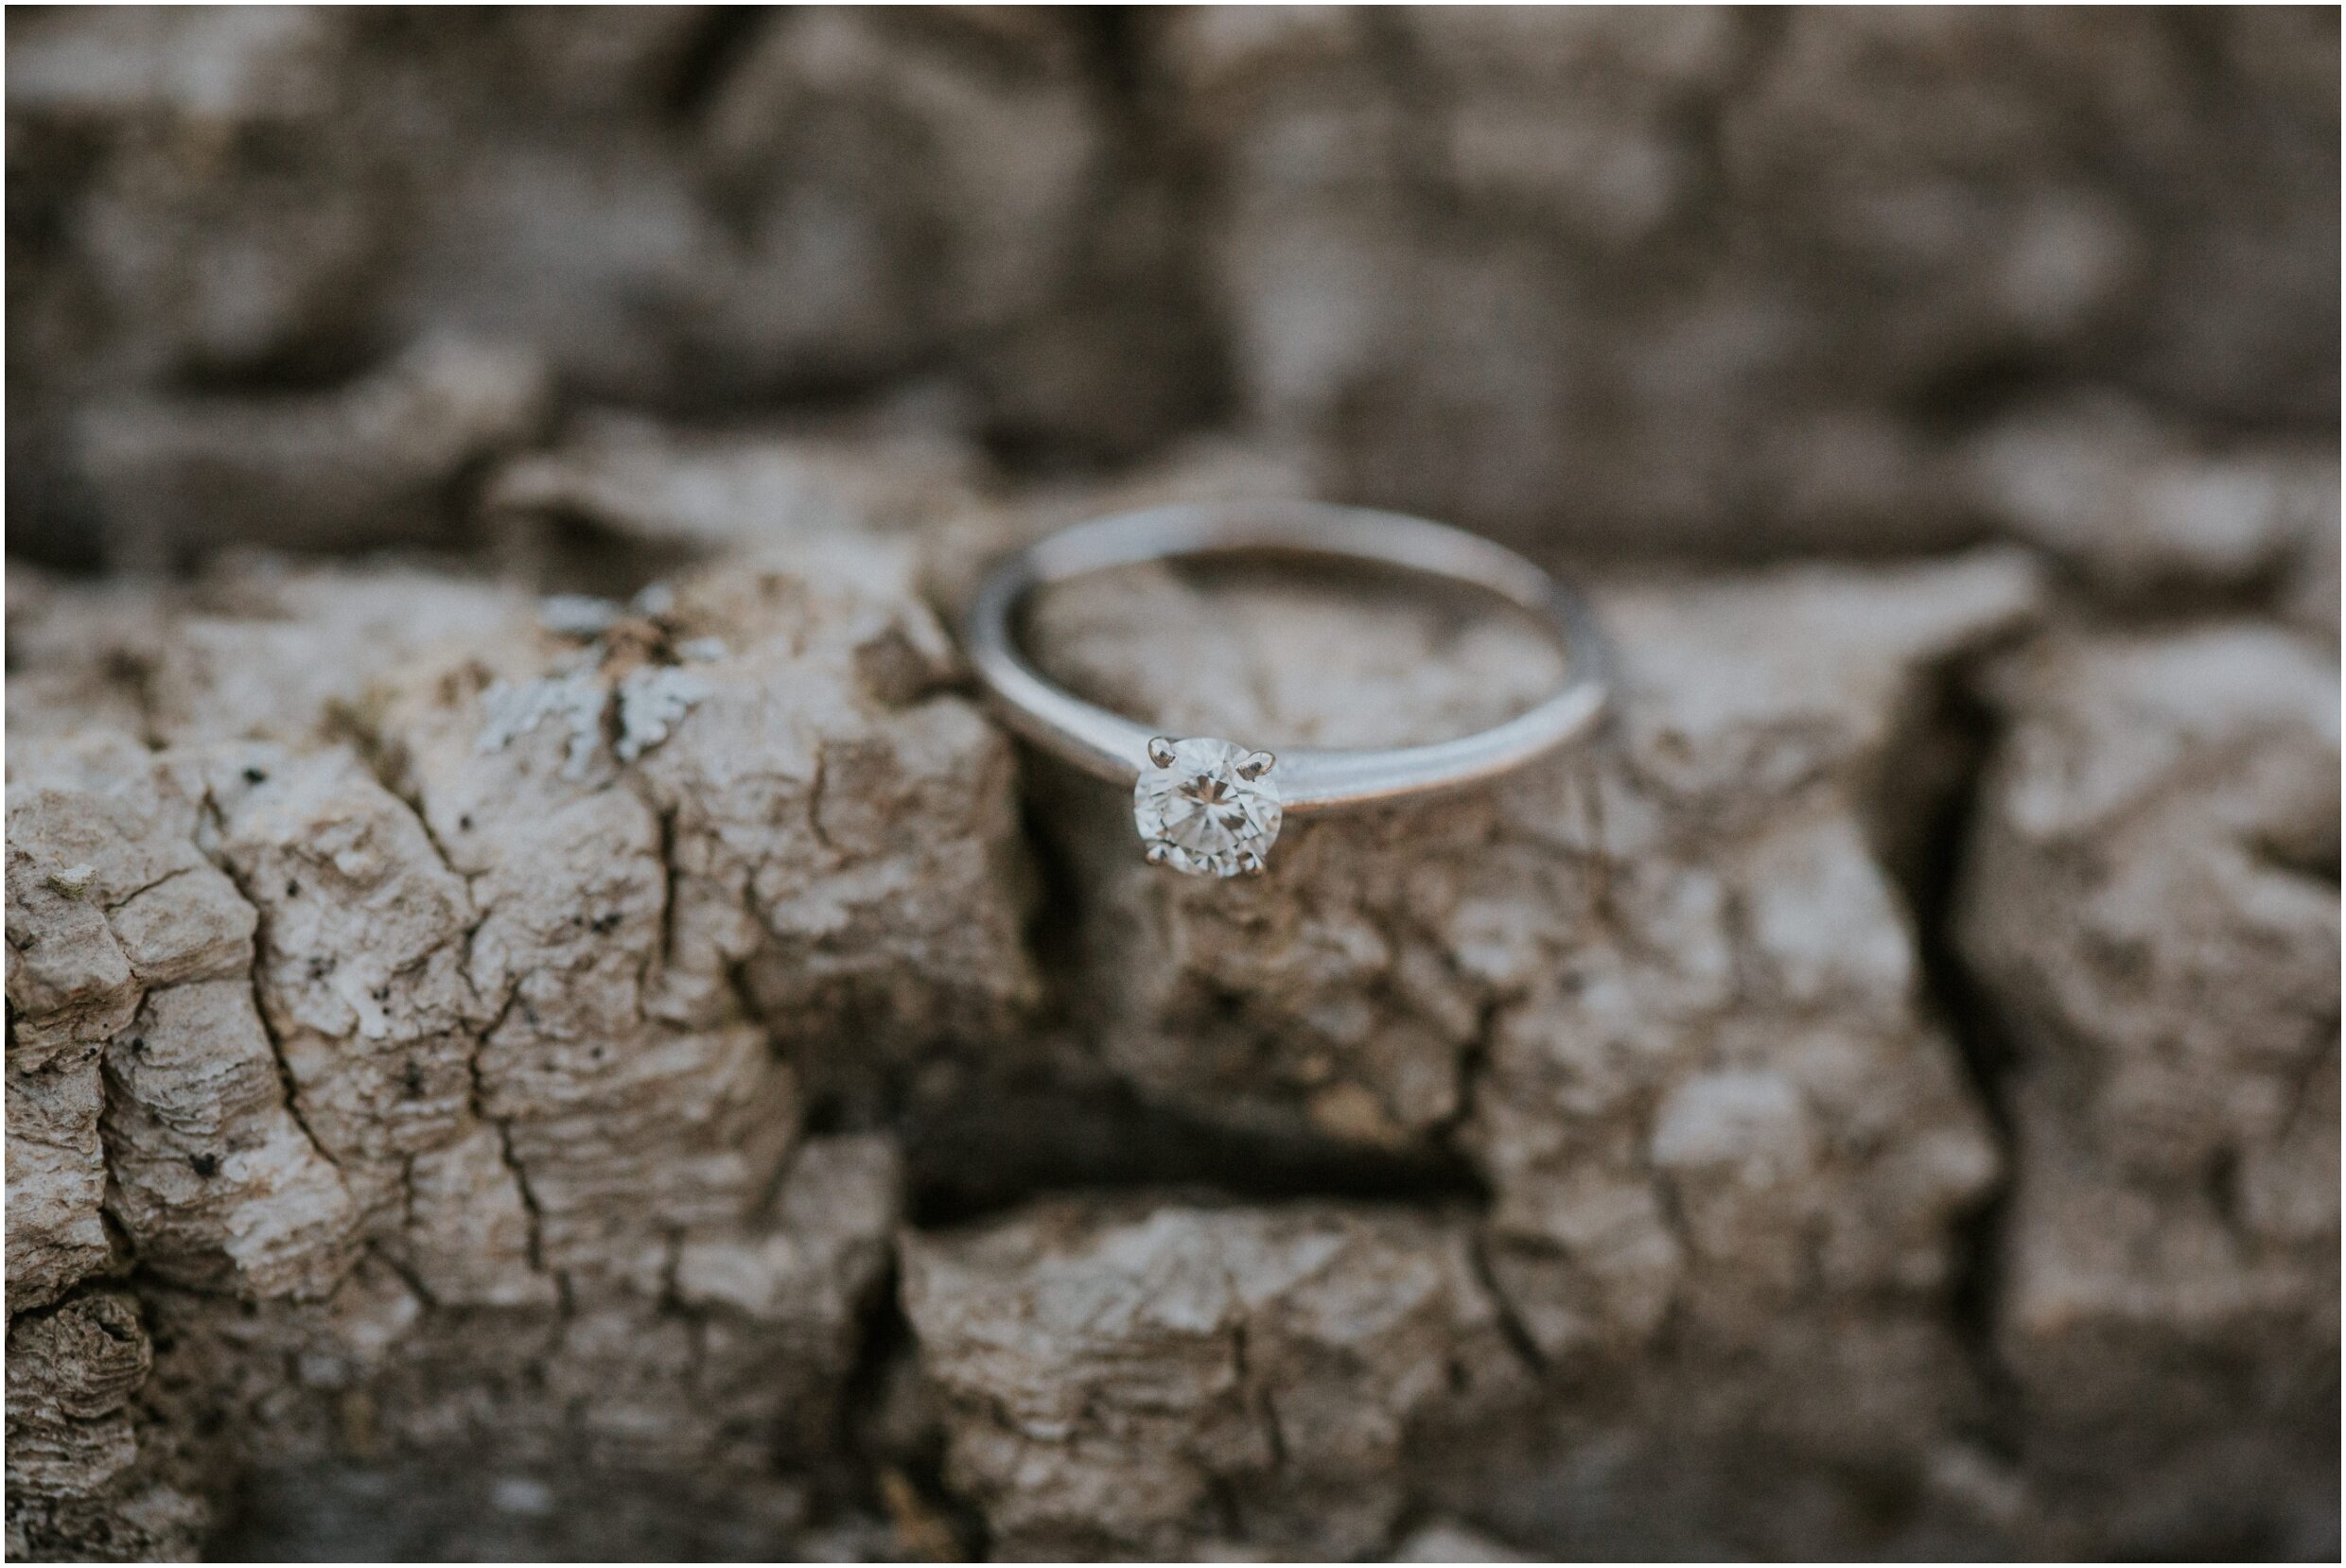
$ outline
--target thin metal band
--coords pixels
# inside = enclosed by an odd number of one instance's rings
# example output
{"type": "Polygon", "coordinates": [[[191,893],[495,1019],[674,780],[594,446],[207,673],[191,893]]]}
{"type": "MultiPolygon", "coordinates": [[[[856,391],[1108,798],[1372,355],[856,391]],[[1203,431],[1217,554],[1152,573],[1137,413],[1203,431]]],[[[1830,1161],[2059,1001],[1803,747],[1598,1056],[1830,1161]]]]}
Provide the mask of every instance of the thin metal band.
{"type": "Polygon", "coordinates": [[[1408,515],[1316,502],[1287,500],[1172,506],[1116,515],[1071,527],[1022,549],[993,569],[970,604],[964,623],[965,649],[995,709],[1017,734],[1091,773],[1129,786],[1147,764],[1147,742],[1163,732],[1083,700],[1042,677],[1016,644],[1012,617],[1034,589],[1108,568],[1165,559],[1242,553],[1304,554],[1404,568],[1493,592],[1532,615],[1556,638],[1568,663],[1564,687],[1531,709],[1497,726],[1455,740],[1397,749],[1337,750],[1277,747],[1279,790],[1288,815],[1374,803],[1474,784],[1521,766],[1589,732],[1604,709],[1610,677],[1610,656],[1593,614],[1578,596],[1515,552],[1462,531],[1408,515]]]}

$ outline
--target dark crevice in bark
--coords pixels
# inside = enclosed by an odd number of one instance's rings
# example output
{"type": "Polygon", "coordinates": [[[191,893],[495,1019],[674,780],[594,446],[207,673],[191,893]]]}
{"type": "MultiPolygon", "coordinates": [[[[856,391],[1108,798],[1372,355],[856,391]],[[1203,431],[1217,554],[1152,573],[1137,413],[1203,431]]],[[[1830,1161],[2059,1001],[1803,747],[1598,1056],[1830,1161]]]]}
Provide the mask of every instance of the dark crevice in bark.
{"type": "Polygon", "coordinates": [[[1488,1189],[1464,1159],[1444,1151],[1389,1152],[1307,1137],[1275,1136],[1225,1126],[1144,1101],[1122,1084],[992,1086],[910,1119],[904,1128],[911,1219],[923,1228],[965,1224],[1001,1212],[1046,1193],[1069,1190],[1194,1189],[1218,1195],[1266,1202],[1318,1199],[1483,1207],[1488,1189]]]}
{"type": "Polygon", "coordinates": [[[483,539],[484,548],[503,552],[510,572],[536,593],[576,593],[625,602],[653,583],[668,580],[709,560],[709,551],[688,543],[628,537],[602,520],[580,512],[558,508],[545,514],[500,519],[501,537],[483,539]]]}
{"type": "Polygon", "coordinates": [[[1230,327],[1213,297],[1207,251],[1214,233],[1213,192],[1174,113],[1167,64],[1158,56],[1151,14],[1140,8],[1108,7],[1074,13],[1096,155],[1079,198],[1083,211],[1053,306],[952,346],[941,369],[978,389],[985,409],[973,433],[990,461],[1007,476],[1024,480],[1111,474],[1164,450],[1179,439],[1228,425],[1239,403],[1230,327]],[[1046,385],[1068,377],[1097,395],[1075,397],[1084,412],[1071,421],[1064,406],[1039,406],[1025,383],[1035,371],[1046,385]]]}
{"type": "Polygon", "coordinates": [[[1546,1373],[1548,1362],[1517,1310],[1516,1304],[1501,1284],[1492,1254],[1494,1240],[1486,1228],[1468,1238],[1469,1259],[1477,1280],[1487,1295],[1496,1313],[1498,1329],[1511,1352],[1535,1376],[1546,1373]]]}
{"type": "MultiPolygon", "coordinates": [[[[1062,846],[1056,840],[1045,820],[1053,808],[1050,800],[1038,798],[1034,769],[1057,766],[1041,760],[1022,747],[1015,760],[1020,835],[1033,877],[1033,901],[1023,936],[1043,991],[1041,1012],[1045,1022],[1064,1017],[1070,1007],[1069,985],[1082,974],[1083,899],[1081,881],[1062,846]]],[[[1051,785],[1065,788],[1065,781],[1054,779],[1051,785]]]]}
{"type": "Polygon", "coordinates": [[[1756,7],[1727,13],[1732,28],[1731,58],[1716,83],[1661,108],[1660,122],[1690,154],[1688,163],[1689,189],[1665,218],[1652,248],[1669,258],[1670,265],[1689,281],[1731,270],[1735,235],[1729,217],[1739,194],[1729,119],[1736,106],[1762,91],[1787,39],[1787,12],[1756,7]]]}
{"type": "Polygon", "coordinates": [[[1910,756],[1924,746],[1937,753],[1935,777],[1920,777],[1893,762],[1882,781],[1882,793],[1902,792],[1902,799],[1878,801],[1876,818],[1885,865],[1901,894],[1914,922],[1921,985],[1926,1005],[1952,1035],[1968,1077],[1988,1117],[2002,1132],[2008,1124],[2001,1088],[2010,1053],[1956,948],[1952,922],[1987,761],[1997,738],[1993,716],[1970,689],[1968,667],[1943,672],[1923,701],[1924,712],[1891,753],[1910,756]]]}
{"type": "Polygon", "coordinates": [[[1152,67],[1144,24],[1147,9],[1129,6],[1097,6],[1077,11],[1085,61],[1097,99],[1111,115],[1135,119],[1146,111],[1142,99],[1150,87],[1152,67]]]}
{"type": "Polygon", "coordinates": [[[917,1539],[940,1529],[951,1536],[950,1551],[931,1554],[952,1560],[983,1561],[989,1556],[985,1518],[974,1503],[952,1490],[946,1480],[946,1438],[941,1425],[924,1420],[916,1431],[889,1430],[885,1423],[892,1385],[911,1374],[918,1340],[900,1298],[898,1271],[892,1263],[864,1313],[860,1347],[838,1402],[835,1452],[849,1456],[854,1473],[848,1480],[849,1501],[866,1512],[895,1518],[901,1548],[919,1556],[918,1548],[946,1546],[946,1542],[917,1539]]]}
{"type": "MultiPolygon", "coordinates": [[[[217,850],[204,850],[201,843],[197,846],[234,887],[254,915],[254,960],[244,981],[256,1022],[270,1049],[286,1112],[314,1152],[339,1174],[341,1162],[315,1132],[303,1109],[299,1082],[289,1060],[275,1021],[271,1019],[261,987],[268,940],[269,916],[260,901],[254,898],[240,871],[217,850]]],[[[208,817],[214,842],[225,836],[222,814],[208,792],[200,802],[200,810],[208,817]]],[[[148,986],[147,996],[168,986],[148,986]]],[[[114,1164],[111,1144],[108,1148],[109,1168],[114,1164]]],[[[146,998],[141,998],[141,1012],[147,1007],[146,998]]]]}
{"type": "Polygon", "coordinates": [[[711,7],[700,19],[680,53],[661,96],[661,109],[672,122],[696,122],[714,104],[772,18],[772,8],[759,6],[711,7]]]}
{"type": "Polygon", "coordinates": [[[2321,889],[2336,893],[2341,880],[2340,841],[2333,838],[2318,842],[2286,841],[2268,832],[2252,836],[2249,842],[2250,853],[2260,865],[2271,871],[2308,881],[2321,889]]]}
{"type": "Polygon", "coordinates": [[[1957,948],[1954,923],[1987,766],[1999,738],[1995,718],[1972,688],[1976,661],[1964,661],[1936,672],[1905,744],[1892,743],[1892,758],[1925,747],[1937,749],[1939,769],[1919,792],[1910,791],[1915,777],[1894,767],[1882,781],[1876,814],[1877,831],[1885,841],[1882,857],[1912,915],[1923,1005],[1950,1034],[1967,1083],[1999,1146],[2003,1168],[1993,1188],[1955,1223],[1948,1306],[1957,1339],[1984,1396],[1983,1445],[2007,1458],[2016,1453],[2020,1421],[2016,1386],[1996,1345],[1996,1316],[2003,1287],[2004,1236],[2021,1156],[2007,1095],[2015,1050],[1957,948]],[[1895,803],[1886,796],[1894,790],[1910,792],[1895,803]]]}
{"type": "Polygon", "coordinates": [[[180,397],[267,406],[336,392],[376,373],[394,357],[399,345],[378,332],[359,323],[342,323],[341,330],[233,358],[194,354],[170,368],[162,381],[164,391],[180,397]]]}

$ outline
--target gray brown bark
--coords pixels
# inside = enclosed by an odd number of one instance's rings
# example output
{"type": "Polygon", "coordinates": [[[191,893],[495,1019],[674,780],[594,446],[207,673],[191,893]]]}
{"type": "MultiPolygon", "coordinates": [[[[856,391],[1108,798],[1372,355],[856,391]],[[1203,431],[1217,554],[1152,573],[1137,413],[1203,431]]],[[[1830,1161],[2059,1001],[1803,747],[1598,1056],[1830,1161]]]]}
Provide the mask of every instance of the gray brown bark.
{"type": "MultiPolygon", "coordinates": [[[[341,659],[260,699],[128,678],[150,746],[46,712],[38,695],[126,680],[114,621],[68,607],[83,590],[19,584],[25,621],[52,636],[14,708],[10,1263],[26,1452],[18,1538],[31,1551],[190,1547],[233,1476],[281,1510],[277,1541],[333,1526],[287,1501],[297,1474],[423,1476],[494,1451],[505,1484],[431,1539],[495,1542],[573,1466],[681,1492],[622,1519],[606,1500],[526,1540],[636,1539],[726,1552],[816,1539],[825,1470],[845,1422],[881,1421],[849,1451],[889,1470],[942,1444],[939,1479],[1000,1553],[1376,1552],[1433,1508],[1543,1550],[2096,1547],[2179,1527],[2140,1510],[2141,1402],[2208,1389],[2154,1447],[2200,1487],[2236,1473],[2241,1442],[2279,1445],[2247,1516],[2306,1522],[2332,1252],[2335,895],[2317,882],[2337,762],[2323,657],[2267,629],[2032,645],[1987,686],[2013,726],[1985,791],[1960,930],[1990,1002],[2024,1048],[2005,1144],[1930,994],[1899,868],[1948,787],[1926,764],[1949,684],[2044,614],[2039,577],[2021,555],[1605,589],[1624,668],[1620,720],[1602,746],[1464,800],[1291,828],[1273,880],[1224,889],[1155,876],[1129,856],[1113,793],[1036,765],[1057,1000],[1042,1014],[1022,912],[1035,907],[1007,748],[957,695],[913,553],[884,533],[816,529],[786,563],[743,556],[586,639],[544,630],[532,605],[451,583],[429,648],[365,636],[363,575],[290,573],[254,621],[166,593],[138,623],[167,667],[182,636],[234,650],[262,633],[341,659]],[[1222,1198],[1067,1199],[899,1243],[913,1403],[844,1404],[882,1301],[911,1139],[917,1192],[1026,1192],[1032,1116],[1108,1117],[1102,1092],[1192,1128],[1205,1155],[1151,1167],[1148,1130],[1076,1175],[1219,1180],[1222,1198]],[[1989,1345],[2015,1388],[1980,1380],[1978,1327],[1958,1309],[1968,1215],[2013,1178],[1989,1345]],[[2175,997],[2119,969],[2109,1003],[2061,1002],[2141,911],[2174,912],[2175,997]],[[592,726],[497,724],[491,696],[584,653],[592,726]],[[2127,1262],[2120,1217],[2173,1230],[2206,1192],[2222,1168],[2210,1233],[2243,1263],[2127,1262]],[[658,669],[704,683],[657,744],[622,763],[622,702],[658,669]],[[64,1350],[92,1312],[121,1319],[134,1401],[64,1350]],[[2069,865],[2201,880],[2190,897],[2080,884],[2069,865]],[[1843,1524],[1887,1474],[1916,1490],[1884,1537],[1843,1524]],[[2003,848],[2009,834],[2146,834],[2087,855],[2003,848]],[[1525,1484],[1602,1449],[1618,1470],[1592,1492],[1525,1484]],[[1341,1196],[1365,1179],[1452,1194],[1416,1213],[1341,1196]],[[1265,1206],[1280,1183],[1326,1180],[1331,1196],[1265,1206]],[[1756,1507],[1755,1468],[1802,1503],[1756,1507]],[[810,1106],[872,1133],[801,1132],[810,1106]],[[2227,1388],[2275,1389],[2246,1425],[2227,1388]]],[[[1489,718],[1547,676],[1528,632],[1357,591],[1136,573],[1057,595],[1035,635],[1069,680],[1168,723],[1332,743],[1407,740],[1489,718]]],[[[890,1527],[954,1538],[926,1503],[890,1527]]],[[[392,574],[379,591],[430,601],[429,581],[392,574]]]]}
{"type": "MultiPolygon", "coordinates": [[[[2314,14],[1205,10],[1108,18],[968,11],[388,14],[114,9],[10,25],[10,548],[8,594],[8,1549],[22,1558],[2334,1556],[2337,1538],[2337,26],[2314,14]],[[1478,793],[1287,828],[1266,880],[1207,887],[1143,866],[1118,793],[1016,749],[974,702],[949,625],[989,555],[1075,517],[1164,500],[1294,494],[1405,504],[1585,568],[1623,664],[1616,720],[1598,743],[1478,793]]],[[[1555,661],[1521,626],[1383,584],[1147,569],[1072,586],[1038,607],[1029,640],[1067,682],[1173,728],[1281,744],[1389,744],[1462,731],[1530,700],[1555,661]]]]}

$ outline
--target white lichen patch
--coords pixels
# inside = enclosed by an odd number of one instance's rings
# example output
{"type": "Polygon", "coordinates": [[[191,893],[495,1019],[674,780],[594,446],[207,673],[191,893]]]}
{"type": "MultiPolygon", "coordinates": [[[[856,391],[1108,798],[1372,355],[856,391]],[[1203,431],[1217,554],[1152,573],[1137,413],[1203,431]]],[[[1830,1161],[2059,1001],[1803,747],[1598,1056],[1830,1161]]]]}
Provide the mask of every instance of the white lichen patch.
{"type": "Polygon", "coordinates": [[[590,671],[550,676],[518,685],[496,682],[483,693],[484,723],[477,747],[482,754],[501,750],[549,718],[559,718],[569,731],[563,772],[567,777],[583,777],[589,771],[602,737],[602,718],[609,694],[590,671]]]}
{"type": "Polygon", "coordinates": [[[476,746],[483,754],[500,751],[551,719],[567,729],[563,775],[573,779],[587,776],[613,724],[612,752],[621,762],[632,762],[661,743],[710,688],[704,679],[677,667],[681,662],[709,663],[726,656],[726,644],[711,636],[679,639],[674,636],[674,593],[666,584],[653,584],[626,605],[586,595],[555,595],[540,602],[539,625],[553,636],[586,643],[540,678],[521,683],[494,682],[483,694],[484,723],[476,746]]]}
{"type": "Polygon", "coordinates": [[[631,761],[667,739],[674,723],[710,692],[710,686],[697,674],[671,666],[650,666],[638,669],[622,679],[616,693],[620,729],[613,750],[622,761],[631,761]]]}

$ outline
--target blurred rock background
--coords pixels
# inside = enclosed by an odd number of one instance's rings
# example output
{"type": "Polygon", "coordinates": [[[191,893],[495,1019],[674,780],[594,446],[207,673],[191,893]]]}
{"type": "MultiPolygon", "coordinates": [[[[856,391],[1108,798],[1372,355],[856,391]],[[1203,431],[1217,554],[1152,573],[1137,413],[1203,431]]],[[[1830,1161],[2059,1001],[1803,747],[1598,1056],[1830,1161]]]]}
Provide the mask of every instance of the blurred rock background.
{"type": "Polygon", "coordinates": [[[725,424],[858,415],[967,444],[1010,477],[1115,465],[1214,429],[1289,449],[1329,491],[1444,515],[1544,550],[1754,559],[1791,552],[1911,553],[1996,534],[2036,542],[2110,595],[2268,593],[2327,532],[2337,403],[2335,28],[2317,11],[2182,13],[1272,9],[877,12],[672,9],[606,11],[35,10],[10,28],[10,512],[18,552],[64,565],[173,566],[230,540],[326,549],[391,539],[474,546],[483,472],[584,409],[613,407],[725,424]]]}
{"type": "MultiPolygon", "coordinates": [[[[2339,28],[2332,10],[788,9],[12,9],[9,18],[9,1544],[18,1555],[1489,1555],[2336,1554],[2337,1535],[2339,28]],[[1599,576],[1631,673],[1616,748],[1473,803],[1295,833],[1282,878],[1220,905],[1123,862],[1112,810],[1013,754],[969,703],[943,627],[985,556],[1035,529],[1156,497],[1310,493],[1427,512],[1599,576]],[[554,723],[478,751],[490,705],[586,657],[561,702],[677,702],[644,752],[572,758],[554,723]],[[591,639],[534,619],[533,593],[633,594],[672,583],[591,639]]],[[[1537,684],[1532,650],[1281,587],[1161,579],[1067,596],[1035,632],[1067,678],[1202,728],[1438,734],[1537,684]]]]}

